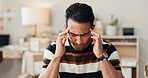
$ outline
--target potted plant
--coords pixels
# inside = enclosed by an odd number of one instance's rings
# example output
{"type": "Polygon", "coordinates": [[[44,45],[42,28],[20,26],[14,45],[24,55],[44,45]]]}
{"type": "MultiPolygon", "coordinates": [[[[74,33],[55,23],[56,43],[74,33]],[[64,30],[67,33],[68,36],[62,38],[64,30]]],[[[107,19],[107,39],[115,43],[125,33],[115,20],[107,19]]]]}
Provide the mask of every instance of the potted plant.
{"type": "Polygon", "coordinates": [[[113,14],[112,16],[111,14],[111,21],[107,27],[106,28],[106,35],[112,35],[110,36],[117,35],[117,30],[118,22],[118,18],[114,18],[113,14]]]}

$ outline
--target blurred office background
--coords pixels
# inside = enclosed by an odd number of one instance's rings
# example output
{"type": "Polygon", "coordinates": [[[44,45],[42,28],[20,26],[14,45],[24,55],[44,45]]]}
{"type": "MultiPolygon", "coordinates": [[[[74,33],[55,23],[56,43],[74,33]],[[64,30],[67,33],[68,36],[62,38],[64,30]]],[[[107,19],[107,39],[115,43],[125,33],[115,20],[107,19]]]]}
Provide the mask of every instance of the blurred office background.
{"type": "MultiPolygon", "coordinates": [[[[103,34],[105,37],[105,28],[109,23],[111,20],[111,15],[113,15],[119,19],[118,29],[116,37],[117,36],[122,36],[123,34],[123,28],[134,28],[134,32],[133,36],[137,36],[139,40],[138,49],[139,50],[136,56],[138,57],[138,61],[137,62],[139,70],[137,71],[140,73],[136,73],[139,77],[136,78],[144,78],[144,71],[145,71],[144,67],[145,65],[148,61],[148,56],[147,58],[148,52],[148,47],[147,49],[148,43],[148,36],[146,35],[148,31],[147,32],[148,26],[148,9],[145,7],[148,7],[148,1],[146,0],[0,0],[0,35],[9,35],[9,45],[13,45],[8,48],[17,48],[14,45],[21,45],[21,40],[30,38],[34,35],[34,31],[37,30],[37,37],[43,38],[47,38],[49,39],[49,43],[55,39],[58,33],[59,33],[64,30],[65,16],[64,18],[66,8],[71,4],[75,2],[81,2],[89,4],[93,9],[96,17],[101,20],[101,21],[103,28],[103,34]],[[24,7],[44,8],[48,9],[49,13],[49,23],[47,24],[38,24],[37,26],[31,25],[33,24],[27,25],[23,25],[22,22],[21,9],[24,7]]],[[[0,78],[16,78],[21,74],[22,70],[22,59],[23,55],[21,55],[18,59],[14,57],[7,58],[3,58],[2,62],[0,64],[0,78]],[[15,59],[10,59],[13,58],[15,59]]],[[[44,44],[44,39],[43,42],[44,44]]]]}

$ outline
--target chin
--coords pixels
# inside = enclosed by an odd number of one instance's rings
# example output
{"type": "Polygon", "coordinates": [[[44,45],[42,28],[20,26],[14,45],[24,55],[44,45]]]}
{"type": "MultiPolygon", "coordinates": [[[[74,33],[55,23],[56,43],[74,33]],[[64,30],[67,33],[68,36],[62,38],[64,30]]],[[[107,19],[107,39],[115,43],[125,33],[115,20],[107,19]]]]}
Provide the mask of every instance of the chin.
{"type": "Polygon", "coordinates": [[[79,51],[84,51],[82,50],[76,50],[79,51]]]}
{"type": "Polygon", "coordinates": [[[83,51],[84,49],[73,48],[77,51],[83,51]]]}

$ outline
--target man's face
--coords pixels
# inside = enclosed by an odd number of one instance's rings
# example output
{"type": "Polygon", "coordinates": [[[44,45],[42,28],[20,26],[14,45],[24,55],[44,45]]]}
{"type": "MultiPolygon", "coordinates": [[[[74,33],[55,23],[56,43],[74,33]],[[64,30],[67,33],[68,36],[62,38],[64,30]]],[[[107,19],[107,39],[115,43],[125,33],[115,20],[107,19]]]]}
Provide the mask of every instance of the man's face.
{"type": "Polygon", "coordinates": [[[73,48],[78,51],[81,51],[85,49],[89,44],[91,39],[90,24],[89,22],[85,23],[80,23],[76,22],[71,19],[69,19],[68,22],[68,27],[70,28],[68,33],[69,35],[69,39],[73,48]]]}

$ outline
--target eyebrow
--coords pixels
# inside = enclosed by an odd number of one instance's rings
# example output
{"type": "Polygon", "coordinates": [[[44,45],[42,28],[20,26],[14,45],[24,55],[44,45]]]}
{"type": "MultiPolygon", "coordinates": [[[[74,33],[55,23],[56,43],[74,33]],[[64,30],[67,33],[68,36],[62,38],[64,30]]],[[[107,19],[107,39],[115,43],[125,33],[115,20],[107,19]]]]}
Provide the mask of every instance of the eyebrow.
{"type": "MultiPolygon", "coordinates": [[[[84,35],[90,33],[90,31],[87,32],[82,34],[79,35],[84,35]]],[[[76,34],[74,33],[69,31],[69,33],[76,35],[78,35],[80,34],[76,34]]]]}

